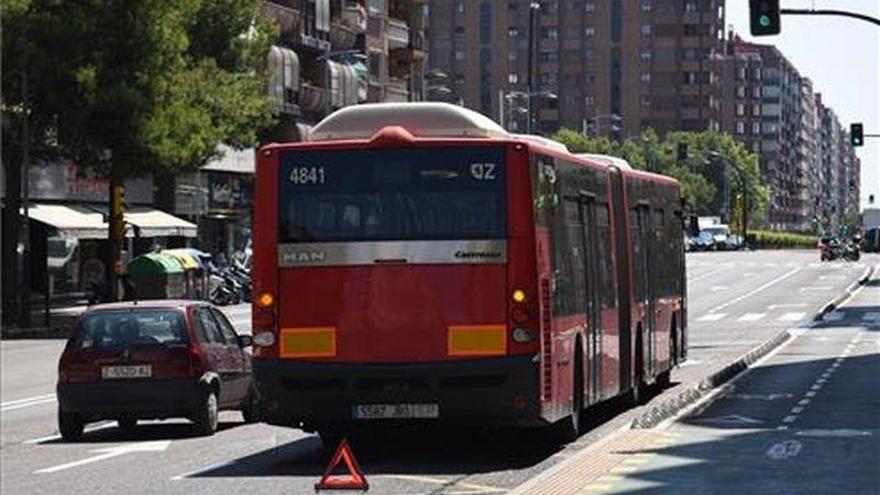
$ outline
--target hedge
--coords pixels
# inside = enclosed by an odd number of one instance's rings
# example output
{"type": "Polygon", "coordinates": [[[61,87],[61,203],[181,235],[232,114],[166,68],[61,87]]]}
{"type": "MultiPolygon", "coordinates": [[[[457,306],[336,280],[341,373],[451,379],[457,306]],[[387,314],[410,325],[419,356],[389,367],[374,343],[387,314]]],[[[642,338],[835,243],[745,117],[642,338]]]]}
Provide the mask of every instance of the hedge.
{"type": "Polygon", "coordinates": [[[815,236],[809,235],[792,233],[776,231],[749,231],[747,235],[748,245],[753,248],[816,248],[819,239],[815,236]]]}

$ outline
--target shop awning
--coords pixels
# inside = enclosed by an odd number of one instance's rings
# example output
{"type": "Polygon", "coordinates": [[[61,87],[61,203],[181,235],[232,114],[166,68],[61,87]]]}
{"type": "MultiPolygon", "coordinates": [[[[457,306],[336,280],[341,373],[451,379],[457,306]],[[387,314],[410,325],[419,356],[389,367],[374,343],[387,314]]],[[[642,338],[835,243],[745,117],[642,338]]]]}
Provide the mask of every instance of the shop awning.
{"type": "MultiPolygon", "coordinates": [[[[104,215],[97,211],[80,206],[76,206],[45,204],[32,204],[28,210],[29,218],[54,228],[58,231],[58,235],[65,238],[88,239],[100,239],[107,238],[107,225],[104,221],[104,215]]],[[[23,208],[20,213],[24,214],[23,208]]]]}
{"type": "MultiPolygon", "coordinates": [[[[58,237],[81,239],[106,239],[108,235],[108,227],[105,214],[97,207],[90,208],[78,205],[38,204],[31,204],[28,212],[30,219],[47,225],[55,229],[58,237]]],[[[170,236],[197,237],[197,225],[161,211],[147,207],[137,207],[125,213],[125,221],[130,224],[127,228],[127,236],[131,238],[134,234],[131,224],[140,228],[140,237],[163,237],[170,236]]],[[[20,213],[25,214],[23,208],[20,213]]]]}
{"type": "Polygon", "coordinates": [[[140,237],[163,237],[170,236],[193,237],[197,237],[197,225],[184,220],[159,210],[148,208],[135,208],[125,213],[125,221],[140,228],[140,237]]]}

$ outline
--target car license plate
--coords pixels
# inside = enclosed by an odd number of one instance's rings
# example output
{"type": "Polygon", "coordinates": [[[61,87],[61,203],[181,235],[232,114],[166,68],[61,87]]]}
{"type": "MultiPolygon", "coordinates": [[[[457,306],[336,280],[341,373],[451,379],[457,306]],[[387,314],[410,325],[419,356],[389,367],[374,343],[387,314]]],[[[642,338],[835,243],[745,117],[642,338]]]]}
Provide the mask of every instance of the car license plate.
{"type": "Polygon", "coordinates": [[[439,418],[439,405],[435,403],[428,403],[424,404],[367,404],[355,405],[353,408],[353,418],[358,419],[420,419],[439,418]]]}
{"type": "Polygon", "coordinates": [[[151,365],[135,365],[131,366],[106,366],[102,368],[102,379],[115,379],[138,378],[148,378],[152,376],[152,369],[151,365]]]}

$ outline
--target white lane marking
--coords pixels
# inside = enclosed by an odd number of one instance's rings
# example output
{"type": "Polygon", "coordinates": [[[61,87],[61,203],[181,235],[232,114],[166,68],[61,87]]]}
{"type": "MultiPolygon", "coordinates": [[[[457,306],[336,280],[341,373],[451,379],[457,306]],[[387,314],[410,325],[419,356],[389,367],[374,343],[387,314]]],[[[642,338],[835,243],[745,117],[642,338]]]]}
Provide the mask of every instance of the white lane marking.
{"type": "Polygon", "coordinates": [[[818,384],[815,384],[810,387],[811,391],[817,391],[821,390],[822,386],[823,385],[816,383],[818,384]]]}
{"type": "Polygon", "coordinates": [[[773,310],[783,308],[794,308],[805,307],[809,305],[806,303],[787,303],[783,304],[772,304],[767,306],[767,310],[773,310]]]}
{"type": "MultiPolygon", "coordinates": [[[[115,421],[106,421],[84,429],[84,435],[92,432],[114,427],[117,425],[115,421]]],[[[59,440],[63,437],[59,434],[52,435],[23,441],[22,444],[39,444],[50,441],[59,440]]]]}
{"type": "Polygon", "coordinates": [[[814,397],[817,395],[816,391],[812,390],[810,391],[805,392],[805,397],[813,398],[814,397]]]}
{"type": "Polygon", "coordinates": [[[452,480],[425,476],[411,475],[377,475],[381,478],[420,482],[436,485],[446,485],[450,484],[455,488],[460,488],[466,490],[460,493],[471,493],[475,494],[484,493],[494,493],[505,492],[508,490],[498,487],[467,483],[457,483],[452,480]]]}
{"type": "Polygon", "coordinates": [[[818,378],[815,383],[819,384],[823,384],[826,383],[826,379],[822,378],[818,378]]]}
{"type": "Polygon", "coordinates": [[[760,320],[766,316],[766,313],[747,313],[736,320],[738,321],[745,322],[752,322],[760,320]]]}
{"type": "Polygon", "coordinates": [[[846,280],[848,277],[841,275],[820,275],[818,278],[821,280],[846,280]]]}
{"type": "Polygon", "coordinates": [[[794,422],[797,418],[797,416],[793,415],[789,415],[789,416],[784,417],[782,421],[785,423],[789,423],[794,422]]]}
{"type": "Polygon", "coordinates": [[[797,432],[797,436],[820,437],[840,437],[845,438],[854,437],[871,436],[874,434],[870,431],[848,429],[806,429],[797,432]]]}
{"type": "Polygon", "coordinates": [[[796,406],[791,409],[790,412],[791,413],[795,415],[802,413],[804,409],[804,407],[800,406],[796,406]]]}
{"type": "Polygon", "coordinates": [[[740,415],[726,415],[726,416],[706,418],[697,418],[696,421],[702,423],[710,424],[739,425],[745,425],[762,424],[764,421],[740,415]]]}
{"type": "Polygon", "coordinates": [[[213,464],[179,475],[175,476],[171,478],[172,481],[176,481],[194,476],[230,465],[234,464],[234,461],[224,461],[213,464]]]}
{"type": "Polygon", "coordinates": [[[0,405],[0,407],[4,408],[10,406],[28,402],[39,401],[51,398],[54,400],[56,394],[52,393],[51,394],[47,394],[20,399],[4,402],[0,405]]]}
{"type": "Polygon", "coordinates": [[[49,398],[16,404],[11,405],[0,408],[0,412],[6,412],[35,406],[54,403],[56,401],[55,397],[49,397],[49,398]]]}
{"type": "Polygon", "coordinates": [[[786,440],[786,441],[775,444],[769,448],[766,454],[768,457],[774,460],[784,460],[798,455],[802,449],[803,445],[799,442],[794,440],[786,440]]]}
{"type": "Polygon", "coordinates": [[[687,282],[690,283],[698,281],[715,274],[729,267],[723,267],[717,269],[706,272],[692,278],[688,278],[687,282]]]}
{"type": "Polygon", "coordinates": [[[737,303],[762,291],[780,282],[793,275],[802,269],[801,267],[797,267],[774,279],[744,294],[730,300],[710,310],[709,313],[715,313],[725,308],[737,303]]]}
{"type": "Polygon", "coordinates": [[[803,398],[805,399],[801,399],[798,403],[798,405],[803,406],[804,406],[808,405],[811,401],[811,399],[807,398],[803,398]]]}
{"type": "Polygon", "coordinates": [[[753,400],[761,400],[770,401],[780,399],[785,399],[792,398],[794,394],[786,393],[755,394],[744,393],[739,394],[733,394],[725,395],[724,398],[732,399],[753,400]]]}
{"type": "Polygon", "coordinates": [[[711,314],[707,314],[697,319],[697,321],[702,322],[713,322],[718,321],[722,319],[726,316],[726,313],[715,313],[711,314]]]}
{"type": "Polygon", "coordinates": [[[789,429],[789,427],[785,425],[779,425],[781,426],[777,426],[776,429],[778,431],[785,431],[789,429]]]}
{"type": "Polygon", "coordinates": [[[816,291],[827,291],[833,289],[833,287],[829,286],[809,286],[807,287],[802,287],[799,289],[801,292],[816,291]]]}
{"type": "Polygon", "coordinates": [[[726,286],[712,286],[709,290],[712,292],[717,292],[726,290],[729,288],[726,286]]]}
{"type": "Polygon", "coordinates": [[[802,320],[806,314],[803,312],[790,312],[784,314],[776,320],[778,321],[787,322],[793,322],[802,320]]]}
{"type": "Polygon", "coordinates": [[[34,474],[48,474],[84,465],[135,452],[160,452],[166,450],[171,443],[171,440],[158,440],[160,441],[140,442],[125,444],[106,448],[91,450],[98,455],[76,461],[34,471],[34,474]]]}

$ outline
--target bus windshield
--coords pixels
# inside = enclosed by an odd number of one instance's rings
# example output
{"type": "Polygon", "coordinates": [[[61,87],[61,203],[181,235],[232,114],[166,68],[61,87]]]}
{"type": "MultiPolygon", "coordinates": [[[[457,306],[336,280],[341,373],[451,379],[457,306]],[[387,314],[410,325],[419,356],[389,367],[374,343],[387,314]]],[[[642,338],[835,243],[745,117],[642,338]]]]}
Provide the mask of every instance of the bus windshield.
{"type": "Polygon", "coordinates": [[[444,148],[373,149],[288,152],[282,156],[279,181],[279,243],[407,240],[445,240],[500,239],[506,237],[506,199],[504,150],[500,148],[444,148]]]}

